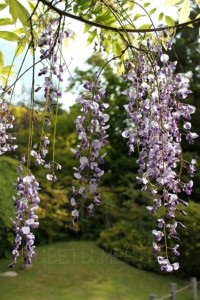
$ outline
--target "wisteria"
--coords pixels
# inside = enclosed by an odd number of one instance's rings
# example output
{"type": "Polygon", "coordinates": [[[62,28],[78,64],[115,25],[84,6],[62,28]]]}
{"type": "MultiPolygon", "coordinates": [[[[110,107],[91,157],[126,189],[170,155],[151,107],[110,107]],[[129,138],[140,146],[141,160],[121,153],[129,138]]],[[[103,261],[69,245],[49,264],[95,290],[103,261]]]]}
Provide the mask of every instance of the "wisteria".
{"type": "MultiPolygon", "coordinates": [[[[56,116],[54,122],[54,128],[56,128],[57,113],[58,103],[58,99],[62,96],[61,85],[63,81],[63,74],[66,68],[66,64],[63,57],[62,50],[64,39],[69,38],[73,33],[69,30],[65,30],[62,23],[60,19],[56,19],[47,24],[38,40],[38,45],[40,53],[40,58],[42,62],[42,67],[38,74],[38,78],[42,79],[35,89],[35,93],[43,90],[44,104],[44,109],[42,113],[42,117],[44,121],[44,125],[51,126],[53,112],[56,116]],[[53,111],[53,107],[55,108],[54,112],[53,111]]],[[[56,181],[57,179],[54,170],[61,170],[61,165],[54,161],[55,145],[55,134],[54,132],[53,145],[53,159],[50,163],[46,161],[46,156],[48,153],[48,146],[50,142],[48,135],[45,133],[45,129],[43,125],[43,131],[39,145],[36,144],[34,148],[31,152],[31,156],[35,158],[35,165],[42,165],[46,168],[48,172],[52,172],[46,175],[46,178],[51,181],[56,181]]]]}
{"type": "MultiPolygon", "coordinates": [[[[13,248],[12,252],[13,260],[9,267],[14,267],[17,261],[17,259],[21,252],[25,264],[32,264],[32,259],[35,254],[35,248],[34,243],[35,237],[32,231],[33,230],[38,227],[39,223],[38,221],[38,217],[36,213],[40,199],[38,195],[39,184],[31,173],[27,175],[19,175],[16,186],[16,194],[13,198],[16,215],[13,221],[15,235],[15,239],[13,248]]],[[[21,163],[25,163],[25,159],[23,157],[21,163]]]]}
{"type": "Polygon", "coordinates": [[[37,150],[37,144],[35,144],[33,148],[34,148],[31,152],[31,157],[32,155],[35,159],[35,165],[44,165],[45,163],[45,158],[48,152],[47,147],[50,143],[49,139],[48,137],[44,135],[41,140],[40,148],[41,149],[37,150]]]}
{"type": "MultiPolygon", "coordinates": [[[[43,66],[38,73],[39,78],[44,76],[44,82],[39,84],[35,89],[35,94],[40,90],[44,90],[44,109],[41,113],[43,120],[43,127],[40,141],[39,141],[33,145],[29,143],[28,148],[28,154],[23,156],[18,166],[18,170],[21,174],[18,178],[16,186],[16,194],[13,198],[16,216],[13,220],[15,239],[12,252],[13,260],[9,266],[14,267],[21,252],[24,260],[24,264],[31,264],[33,256],[35,255],[34,246],[35,237],[33,230],[37,228],[39,224],[36,212],[40,199],[38,193],[40,189],[39,184],[29,169],[31,162],[31,157],[34,161],[34,164],[38,166],[44,166],[47,170],[52,172],[45,177],[49,180],[56,181],[56,176],[54,173],[54,169],[58,170],[61,169],[60,164],[56,163],[53,155],[53,161],[49,162],[46,161],[46,157],[48,153],[48,145],[51,143],[48,136],[45,132],[44,125],[51,126],[51,107],[57,105],[58,99],[61,95],[59,83],[62,81],[62,74],[64,70],[64,64],[58,55],[59,53],[58,49],[61,45],[62,39],[68,36],[68,32],[60,33],[59,28],[60,24],[58,20],[54,20],[48,24],[38,41],[41,57],[40,55],[41,60],[46,61],[47,65],[46,66],[43,61],[43,66]],[[24,176],[23,164],[27,163],[28,171],[24,176]],[[54,87],[55,79],[57,80],[57,88],[54,87]]],[[[1,120],[6,124],[6,128],[11,128],[12,124],[7,123],[9,122],[5,118],[1,120]]],[[[9,111],[5,103],[3,103],[1,110],[7,112],[9,111]]],[[[15,119],[9,115],[10,123],[15,119]]],[[[32,141],[32,131],[30,131],[30,141],[32,141]]],[[[37,102],[34,98],[34,102],[37,103],[37,102]]],[[[9,137],[11,140],[11,134],[9,137]]]]}
{"type": "MultiPolygon", "coordinates": [[[[66,64],[63,58],[62,51],[62,45],[64,40],[72,35],[72,32],[69,30],[62,30],[61,26],[61,20],[58,19],[51,22],[45,27],[41,37],[39,37],[38,44],[40,51],[40,57],[43,65],[38,74],[39,77],[44,77],[44,82],[37,85],[35,92],[42,90],[44,91],[44,99],[46,100],[46,104],[49,112],[51,111],[51,106],[57,104],[57,99],[63,95],[60,88],[60,83],[63,82],[63,74],[66,68],[66,64]]],[[[46,123],[50,123],[49,119],[46,115],[46,123]]]]}
{"type": "MultiPolygon", "coordinates": [[[[32,157],[35,165],[44,167],[51,173],[47,174],[46,178],[51,181],[57,180],[54,170],[60,170],[62,166],[53,159],[50,163],[45,160],[48,153],[48,146],[50,142],[48,135],[45,131],[44,125],[51,126],[51,107],[58,104],[58,99],[62,94],[60,90],[60,82],[62,82],[62,75],[64,70],[65,64],[59,56],[60,52],[59,52],[63,39],[69,35],[66,30],[64,33],[60,33],[60,20],[54,20],[48,24],[38,41],[39,49],[40,47],[41,60],[46,61],[47,65],[46,66],[43,61],[43,68],[38,73],[39,78],[44,76],[44,82],[39,84],[35,89],[35,94],[40,90],[44,90],[44,108],[41,112],[43,127],[40,141],[37,143],[28,145],[28,153],[22,157],[18,165],[18,171],[22,174],[17,178],[16,190],[16,194],[13,198],[16,216],[13,220],[13,227],[15,234],[14,246],[12,252],[13,260],[9,267],[14,267],[21,252],[25,264],[31,264],[33,256],[35,255],[34,246],[35,237],[33,230],[37,228],[39,224],[36,212],[40,200],[38,192],[40,190],[39,185],[34,176],[29,169],[32,157]],[[23,164],[27,163],[28,172],[23,171],[23,164]],[[57,89],[55,86],[55,78],[56,79],[57,89]]],[[[14,138],[7,130],[13,127],[14,118],[9,110],[6,102],[4,101],[1,105],[1,120],[1,154],[7,151],[14,150],[17,146],[12,146],[12,141],[14,138]]],[[[32,131],[30,131],[30,141],[32,141],[32,131]]],[[[34,98],[34,103],[38,103],[34,98]]]]}
{"type": "Polygon", "coordinates": [[[5,152],[14,151],[18,146],[13,144],[13,141],[16,139],[11,132],[12,128],[13,130],[13,125],[15,118],[13,114],[12,114],[6,101],[5,100],[1,100],[3,101],[0,104],[0,155],[4,154],[5,152]]]}
{"type": "MultiPolygon", "coordinates": [[[[191,116],[195,111],[195,107],[184,102],[187,95],[191,93],[184,74],[176,73],[176,66],[177,62],[170,62],[168,54],[164,53],[161,45],[148,41],[146,52],[140,53],[135,61],[127,63],[128,72],[124,78],[132,84],[125,92],[130,102],[124,106],[127,113],[127,122],[128,126],[122,135],[128,140],[129,154],[131,154],[138,149],[139,155],[137,162],[139,166],[137,181],[143,185],[142,190],[150,190],[154,198],[152,206],[146,207],[153,215],[159,210],[164,217],[158,219],[157,229],[152,230],[155,241],[153,245],[154,252],[160,265],[162,270],[170,272],[179,268],[178,262],[174,262],[173,256],[178,256],[181,254],[177,251],[179,244],[173,245],[173,240],[179,241],[178,231],[179,227],[185,227],[181,222],[176,221],[176,213],[179,212],[186,214],[182,207],[187,206],[188,202],[181,200],[181,193],[184,192],[188,195],[192,193],[193,181],[184,182],[182,178],[182,170],[187,168],[189,176],[194,176],[196,159],[192,159],[190,163],[183,160],[181,141],[185,138],[188,143],[192,144],[198,135],[191,131],[191,116]]],[[[171,50],[170,42],[168,45],[171,50]]]]}
{"type": "Polygon", "coordinates": [[[86,207],[90,215],[92,215],[95,205],[99,205],[101,202],[101,197],[98,189],[98,185],[101,177],[104,173],[102,166],[106,154],[101,151],[106,144],[106,140],[108,137],[107,130],[109,127],[107,123],[109,119],[109,115],[105,111],[108,106],[109,105],[102,100],[105,95],[105,90],[97,80],[93,82],[85,82],[84,87],[86,92],[79,97],[77,101],[81,106],[81,114],[76,119],[75,123],[79,142],[76,149],[71,149],[77,159],[79,159],[79,166],[74,168],[74,177],[79,180],[80,185],[77,190],[74,186],[71,198],[72,214],[75,221],[79,216],[79,211],[82,207],[86,207]],[[76,200],[80,199],[80,203],[76,200]]]}

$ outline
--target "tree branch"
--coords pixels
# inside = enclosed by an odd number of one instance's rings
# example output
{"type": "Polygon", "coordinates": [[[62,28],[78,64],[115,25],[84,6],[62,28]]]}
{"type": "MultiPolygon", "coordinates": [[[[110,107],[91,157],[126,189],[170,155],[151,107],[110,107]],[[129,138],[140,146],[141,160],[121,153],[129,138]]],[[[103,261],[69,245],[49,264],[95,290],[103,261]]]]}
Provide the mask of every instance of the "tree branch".
{"type": "Polygon", "coordinates": [[[83,23],[88,24],[92,26],[108,30],[116,32],[125,32],[123,31],[134,33],[141,33],[156,32],[171,29],[180,29],[185,26],[193,24],[200,26],[200,17],[196,19],[186,22],[172,26],[165,27],[161,27],[150,29],[152,28],[146,29],[136,29],[124,28],[120,28],[109,26],[91,21],[90,21],[79,16],[74,15],[60,9],[55,6],[50,2],[49,2],[46,0],[38,0],[38,2],[40,2],[57,13],[61,16],[70,17],[68,18],[74,19],[83,23]]]}

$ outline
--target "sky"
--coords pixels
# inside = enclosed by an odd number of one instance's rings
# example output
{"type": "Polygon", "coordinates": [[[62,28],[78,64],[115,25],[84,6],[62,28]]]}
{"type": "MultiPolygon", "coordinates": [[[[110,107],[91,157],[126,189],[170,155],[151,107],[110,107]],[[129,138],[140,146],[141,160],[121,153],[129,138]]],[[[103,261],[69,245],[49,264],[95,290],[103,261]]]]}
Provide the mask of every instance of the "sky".
{"type": "MultiPolygon", "coordinates": [[[[63,47],[63,54],[65,58],[70,73],[70,75],[68,71],[65,72],[64,77],[65,83],[73,72],[76,67],[84,68],[84,64],[87,59],[92,53],[92,46],[87,46],[87,36],[83,33],[84,29],[83,24],[77,21],[73,21],[71,25],[68,26],[72,31],[76,32],[77,37],[75,40],[69,39],[68,42],[68,47],[63,47]]],[[[15,49],[15,43],[6,41],[0,38],[0,49],[4,54],[5,65],[10,65],[14,55],[15,49]]],[[[28,91],[32,90],[31,89],[32,80],[31,71],[29,71],[19,80],[15,88],[15,99],[20,100],[21,91],[23,86],[28,91]]],[[[73,94],[69,93],[64,93],[60,101],[64,109],[68,109],[74,103],[77,96],[73,94]]],[[[14,64],[16,71],[19,67],[23,59],[25,53],[23,53],[17,57],[14,64]]],[[[29,53],[25,61],[23,69],[24,71],[30,67],[30,61],[32,61],[32,57],[29,53]]],[[[15,74],[11,79],[10,84],[15,80],[15,74]]],[[[66,84],[63,84],[63,92],[65,89],[66,84]]],[[[39,70],[41,66],[35,69],[39,70]]]]}

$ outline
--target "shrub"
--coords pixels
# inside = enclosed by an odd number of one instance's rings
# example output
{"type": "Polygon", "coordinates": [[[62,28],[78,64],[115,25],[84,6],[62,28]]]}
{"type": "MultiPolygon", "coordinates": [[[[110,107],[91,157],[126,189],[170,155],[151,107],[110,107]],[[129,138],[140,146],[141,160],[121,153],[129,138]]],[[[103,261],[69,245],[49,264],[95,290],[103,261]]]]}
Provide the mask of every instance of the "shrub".
{"type": "Polygon", "coordinates": [[[193,276],[200,277],[199,273],[200,267],[200,203],[190,202],[188,207],[187,210],[187,214],[189,214],[185,217],[181,215],[180,220],[186,227],[181,229],[181,234],[180,249],[181,255],[179,260],[181,266],[179,272],[182,276],[193,276]]]}
{"type": "Polygon", "coordinates": [[[13,159],[9,158],[11,157],[2,156],[1,158],[0,156],[0,183],[1,187],[0,192],[0,246],[1,244],[0,251],[0,257],[6,257],[8,252],[9,253],[12,246],[13,238],[12,223],[11,218],[13,214],[13,204],[12,197],[14,190],[14,183],[16,180],[17,161],[13,159]]]}
{"type": "MultiPolygon", "coordinates": [[[[151,216],[144,218],[145,214],[139,213],[136,208],[135,214],[132,210],[132,220],[122,221],[117,222],[112,227],[101,232],[100,236],[97,243],[100,247],[126,262],[138,268],[151,271],[160,272],[152,254],[152,241],[150,233],[152,224],[150,221],[151,216]]],[[[176,276],[185,277],[195,276],[199,278],[200,260],[200,216],[200,204],[191,201],[187,210],[188,215],[186,216],[179,215],[179,221],[183,223],[187,228],[182,228],[179,225],[179,232],[181,237],[180,244],[180,251],[181,255],[177,259],[181,266],[176,276]]],[[[144,209],[144,207],[140,207],[140,211],[144,209]]]]}
{"type": "Polygon", "coordinates": [[[124,224],[123,222],[119,222],[111,228],[108,229],[102,232],[98,241],[98,245],[107,251],[113,254],[117,257],[130,264],[140,269],[151,270],[155,270],[155,261],[152,255],[151,242],[152,244],[151,238],[147,238],[147,237],[144,233],[142,236],[141,232],[135,229],[131,229],[130,225],[124,224]]]}

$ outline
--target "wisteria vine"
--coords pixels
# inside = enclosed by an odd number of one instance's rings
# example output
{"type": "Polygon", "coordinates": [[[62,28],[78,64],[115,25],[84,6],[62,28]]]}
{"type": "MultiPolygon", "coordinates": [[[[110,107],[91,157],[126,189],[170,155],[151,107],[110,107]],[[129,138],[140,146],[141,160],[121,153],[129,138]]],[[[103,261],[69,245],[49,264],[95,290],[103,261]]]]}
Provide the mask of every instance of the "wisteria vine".
{"type": "Polygon", "coordinates": [[[102,87],[100,82],[96,79],[92,82],[85,82],[84,87],[86,92],[79,97],[77,101],[81,106],[81,114],[75,119],[76,129],[79,142],[76,149],[71,149],[77,159],[79,159],[79,166],[74,168],[74,177],[80,181],[80,185],[77,190],[74,186],[71,198],[72,214],[74,221],[78,220],[80,208],[87,208],[89,214],[92,215],[95,205],[99,205],[101,202],[101,197],[97,187],[101,177],[104,173],[102,166],[106,154],[101,151],[106,144],[106,139],[109,137],[106,131],[109,127],[107,123],[109,119],[109,115],[105,111],[109,105],[102,100],[105,94],[105,89],[102,87]]]}
{"type": "MultiPolygon", "coordinates": [[[[189,204],[180,198],[183,191],[188,195],[192,193],[193,182],[191,179],[187,182],[182,182],[182,175],[183,169],[187,168],[190,177],[194,176],[196,159],[192,159],[190,163],[183,160],[182,149],[181,143],[184,137],[188,143],[192,144],[198,135],[191,131],[191,116],[195,111],[195,107],[191,105],[184,103],[185,98],[191,93],[184,74],[176,73],[176,66],[177,62],[170,62],[168,54],[164,53],[161,45],[151,41],[147,41],[147,47],[145,52],[139,54],[135,61],[127,63],[128,72],[125,76],[125,80],[131,83],[130,87],[124,92],[129,100],[129,104],[123,105],[127,113],[127,128],[122,134],[127,141],[129,149],[129,154],[133,153],[137,148],[139,155],[137,162],[139,166],[137,181],[143,185],[142,190],[150,190],[154,198],[152,206],[146,208],[154,215],[159,209],[157,228],[152,231],[155,241],[153,244],[153,249],[162,270],[170,272],[179,268],[178,262],[174,261],[173,255],[177,256],[181,255],[178,251],[179,245],[178,227],[184,227],[184,225],[176,219],[176,213],[179,212],[185,215],[183,207],[189,204]]],[[[171,43],[168,43],[167,48],[171,50],[171,43]]]]}
{"type": "Polygon", "coordinates": [[[35,158],[35,164],[39,165],[43,165],[47,170],[52,172],[47,174],[47,179],[52,181],[56,181],[57,179],[55,172],[55,170],[61,170],[61,165],[56,162],[54,157],[55,151],[55,145],[56,125],[58,105],[58,100],[62,95],[61,84],[63,81],[63,73],[67,67],[63,57],[62,50],[64,40],[72,35],[72,31],[64,29],[64,25],[61,19],[55,19],[47,24],[38,40],[38,44],[40,56],[43,65],[38,74],[39,79],[40,77],[40,82],[35,89],[34,93],[43,92],[44,102],[44,110],[42,115],[43,119],[43,131],[41,136],[41,140],[38,150],[37,146],[31,151],[31,155],[35,158]],[[48,135],[44,131],[44,126],[51,126],[51,120],[53,108],[56,108],[55,117],[54,127],[53,148],[53,158],[51,162],[46,162],[44,158],[45,158],[48,152],[47,147],[50,142],[48,135]]]}
{"type": "Polygon", "coordinates": [[[15,118],[13,114],[11,112],[9,108],[9,105],[6,100],[2,99],[2,103],[0,103],[0,155],[1,155],[7,152],[14,151],[18,147],[17,145],[13,145],[13,141],[17,138],[13,135],[12,131],[15,118]]]}
{"type": "MultiPolygon", "coordinates": [[[[56,181],[55,169],[57,170],[61,169],[61,165],[55,162],[55,132],[54,130],[53,149],[53,159],[50,163],[45,160],[48,153],[48,145],[51,143],[48,135],[45,131],[45,126],[51,126],[52,107],[58,107],[58,99],[62,94],[60,88],[60,82],[63,81],[62,76],[65,64],[61,58],[62,54],[61,48],[62,46],[62,40],[69,35],[66,31],[63,33],[59,30],[61,20],[54,20],[47,25],[38,40],[38,45],[40,52],[40,58],[43,65],[38,74],[39,78],[44,76],[44,82],[40,80],[40,84],[35,88],[34,94],[43,89],[43,96],[45,100],[44,107],[41,111],[42,127],[41,137],[39,142],[33,144],[33,118],[34,104],[38,103],[33,96],[30,117],[30,129],[27,153],[22,157],[18,165],[18,171],[20,175],[17,179],[17,183],[15,187],[16,193],[13,197],[14,207],[16,211],[16,216],[12,219],[15,236],[14,244],[12,252],[12,262],[8,267],[14,267],[21,252],[23,258],[24,264],[31,264],[33,256],[35,255],[34,247],[35,236],[33,230],[39,226],[38,217],[36,213],[40,199],[38,193],[40,189],[39,184],[30,170],[31,162],[32,157],[35,165],[43,165],[49,172],[51,169],[52,173],[47,174],[46,178],[52,181],[56,181]],[[56,81],[57,88],[53,85],[56,81]],[[26,163],[26,172],[24,167],[26,163]]],[[[5,128],[11,128],[12,124],[8,124],[8,119],[13,122],[14,118],[10,113],[5,102],[4,101],[1,105],[2,114],[9,116],[6,120],[4,116],[1,121],[4,122],[4,144],[2,148],[2,151],[14,150],[17,146],[8,146],[6,143],[6,138],[10,140],[14,139],[11,134],[5,135],[5,128]]],[[[56,123],[55,121],[54,127],[56,127],[56,123]]]]}
{"type": "MultiPolygon", "coordinates": [[[[21,250],[23,260],[25,265],[29,265],[32,263],[32,259],[35,254],[34,247],[35,236],[32,230],[38,227],[39,223],[38,221],[38,217],[36,213],[40,199],[38,195],[39,185],[34,176],[30,173],[29,175],[22,175],[18,177],[16,188],[16,194],[17,195],[13,196],[14,206],[16,210],[16,216],[13,220],[14,227],[13,227],[15,234],[15,239],[13,248],[12,253],[13,258],[12,262],[8,267],[14,267],[16,263],[21,250]]],[[[22,164],[26,161],[22,160],[22,164]]]]}

